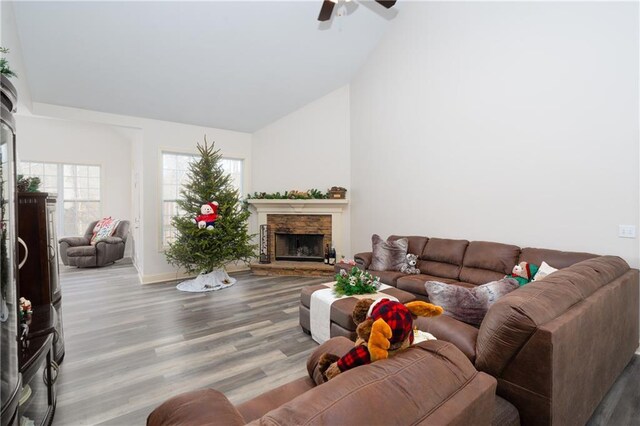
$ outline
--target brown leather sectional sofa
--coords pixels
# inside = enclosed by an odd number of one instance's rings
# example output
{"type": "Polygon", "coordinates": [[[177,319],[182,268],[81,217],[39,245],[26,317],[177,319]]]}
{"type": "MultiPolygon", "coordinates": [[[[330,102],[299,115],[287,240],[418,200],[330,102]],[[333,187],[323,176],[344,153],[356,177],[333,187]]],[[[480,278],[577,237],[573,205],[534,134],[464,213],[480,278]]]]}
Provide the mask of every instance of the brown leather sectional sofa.
{"type": "MultiPolygon", "coordinates": [[[[473,362],[476,368],[495,377],[498,382],[497,393],[518,408],[522,425],[556,424],[561,425],[579,425],[585,423],[639,346],[639,270],[629,268],[628,264],[618,257],[532,248],[521,249],[517,246],[491,242],[456,240],[409,236],[409,252],[419,254],[420,275],[407,275],[393,271],[369,271],[385,283],[413,293],[422,300],[428,300],[424,285],[425,281],[432,280],[468,287],[499,279],[510,273],[515,264],[526,261],[539,265],[544,261],[559,270],[541,281],[528,284],[499,299],[489,310],[479,328],[461,322],[447,316],[418,320],[418,327],[433,334],[439,339],[453,343],[473,362]]],[[[354,257],[359,267],[366,269],[371,261],[371,253],[360,253],[354,257]]],[[[393,235],[390,240],[401,238],[393,235]]]]}
{"type": "MultiPolygon", "coordinates": [[[[320,353],[329,352],[340,356],[352,348],[353,342],[343,337],[336,337],[321,345],[309,358],[307,365],[309,375],[290,382],[235,407],[220,392],[210,389],[186,393],[168,400],[150,414],[147,425],[239,425],[243,424],[302,425],[418,424],[423,425],[582,425],[587,421],[602,398],[629,361],[639,344],[639,274],[618,257],[519,247],[506,244],[409,236],[409,251],[420,255],[419,267],[424,274],[407,276],[393,271],[371,271],[387,283],[426,299],[424,281],[436,280],[467,287],[502,278],[519,261],[528,261],[539,265],[544,261],[560,270],[537,282],[531,283],[500,298],[490,309],[478,328],[445,316],[418,319],[418,327],[435,335],[440,340],[424,342],[389,359],[353,369],[323,384],[316,365],[320,353]]],[[[355,257],[361,268],[367,268],[371,253],[361,253],[355,257]]]]}

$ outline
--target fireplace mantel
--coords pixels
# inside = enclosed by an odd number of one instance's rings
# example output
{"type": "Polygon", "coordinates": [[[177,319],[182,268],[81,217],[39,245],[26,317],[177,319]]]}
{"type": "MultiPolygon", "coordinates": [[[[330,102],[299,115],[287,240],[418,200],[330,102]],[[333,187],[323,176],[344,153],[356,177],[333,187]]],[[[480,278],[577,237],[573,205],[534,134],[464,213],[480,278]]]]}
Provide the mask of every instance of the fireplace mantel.
{"type": "Polygon", "coordinates": [[[309,199],[305,200],[289,199],[250,199],[246,201],[256,210],[258,222],[258,226],[267,223],[267,215],[271,214],[310,215],[331,215],[332,220],[331,224],[332,240],[334,246],[339,256],[345,254],[345,243],[343,234],[343,230],[347,226],[343,224],[343,212],[348,206],[349,201],[346,199],[309,199]]]}
{"type": "Polygon", "coordinates": [[[278,200],[276,199],[270,200],[262,198],[253,198],[246,201],[250,204],[253,205],[258,212],[266,211],[283,214],[300,212],[311,213],[315,210],[321,213],[327,213],[333,211],[341,211],[349,204],[349,200],[342,199],[328,200],[319,199],[305,200],[278,200]]]}

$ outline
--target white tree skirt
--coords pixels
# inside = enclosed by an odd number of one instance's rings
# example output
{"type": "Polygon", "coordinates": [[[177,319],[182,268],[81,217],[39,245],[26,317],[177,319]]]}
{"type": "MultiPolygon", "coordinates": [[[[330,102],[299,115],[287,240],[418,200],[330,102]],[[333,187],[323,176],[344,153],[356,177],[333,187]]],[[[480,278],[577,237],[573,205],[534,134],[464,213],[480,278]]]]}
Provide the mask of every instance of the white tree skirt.
{"type": "Polygon", "coordinates": [[[218,269],[208,273],[199,275],[194,279],[185,281],[180,283],[175,287],[179,290],[187,292],[204,292],[218,290],[228,287],[236,283],[236,279],[229,276],[224,269],[218,269]]]}

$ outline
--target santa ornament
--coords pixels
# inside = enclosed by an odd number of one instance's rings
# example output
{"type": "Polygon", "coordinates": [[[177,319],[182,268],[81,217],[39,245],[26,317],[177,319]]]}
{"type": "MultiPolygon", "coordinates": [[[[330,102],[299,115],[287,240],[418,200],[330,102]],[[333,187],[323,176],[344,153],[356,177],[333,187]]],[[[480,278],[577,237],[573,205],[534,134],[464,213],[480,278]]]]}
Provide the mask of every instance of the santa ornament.
{"type": "Polygon", "coordinates": [[[201,214],[194,219],[191,220],[201,229],[205,228],[209,230],[213,230],[215,226],[215,222],[219,217],[217,213],[219,205],[217,201],[213,201],[202,205],[201,208],[201,214]]]}

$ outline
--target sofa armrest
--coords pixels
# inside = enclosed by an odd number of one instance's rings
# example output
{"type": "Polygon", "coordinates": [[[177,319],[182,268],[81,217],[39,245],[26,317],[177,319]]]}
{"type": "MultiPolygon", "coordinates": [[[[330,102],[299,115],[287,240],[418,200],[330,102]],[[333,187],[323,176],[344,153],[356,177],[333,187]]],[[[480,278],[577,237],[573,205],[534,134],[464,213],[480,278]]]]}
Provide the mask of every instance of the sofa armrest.
{"type": "Polygon", "coordinates": [[[323,383],[324,380],[317,368],[318,360],[324,353],[333,354],[341,357],[351,350],[354,346],[354,342],[345,337],[339,336],[330,339],[322,344],[313,351],[307,360],[307,370],[311,379],[318,385],[323,383]]]}
{"type": "Polygon", "coordinates": [[[102,243],[113,244],[122,243],[124,242],[122,238],[113,236],[109,236],[99,240],[99,241],[96,242],[96,244],[102,243]]]}
{"type": "Polygon", "coordinates": [[[225,396],[220,392],[213,389],[203,389],[195,391],[184,393],[169,399],[153,410],[147,419],[147,426],[165,426],[186,424],[199,425],[206,425],[237,426],[244,425],[245,421],[237,410],[225,396]]]}
{"type": "Polygon", "coordinates": [[[372,259],[372,252],[364,252],[362,253],[358,253],[354,255],[354,259],[357,265],[361,265],[364,270],[368,269],[372,259]]]}
{"type": "Polygon", "coordinates": [[[445,315],[441,315],[433,318],[419,317],[415,320],[415,325],[418,329],[432,334],[439,340],[450,342],[469,358],[472,364],[475,363],[476,355],[476,343],[479,330],[472,326],[445,315]]]}
{"type": "Polygon", "coordinates": [[[85,246],[90,245],[90,239],[89,239],[85,237],[65,237],[58,240],[60,244],[64,243],[69,244],[67,245],[71,247],[80,246],[85,246]]]}

